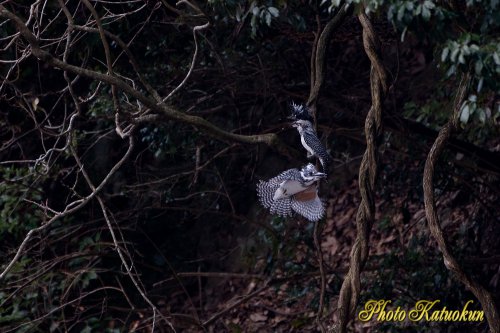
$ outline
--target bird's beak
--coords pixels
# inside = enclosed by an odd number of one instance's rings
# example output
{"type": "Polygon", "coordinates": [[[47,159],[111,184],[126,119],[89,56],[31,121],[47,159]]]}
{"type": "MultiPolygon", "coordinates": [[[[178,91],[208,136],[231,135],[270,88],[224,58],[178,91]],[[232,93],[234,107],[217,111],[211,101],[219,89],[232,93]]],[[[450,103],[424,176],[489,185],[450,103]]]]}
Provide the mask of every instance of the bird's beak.
{"type": "Polygon", "coordinates": [[[325,173],[320,172],[316,172],[314,175],[314,176],[323,178],[327,177],[327,174],[325,173]]]}
{"type": "Polygon", "coordinates": [[[292,125],[290,126],[297,128],[299,126],[296,122],[294,122],[290,124],[292,125]]]}

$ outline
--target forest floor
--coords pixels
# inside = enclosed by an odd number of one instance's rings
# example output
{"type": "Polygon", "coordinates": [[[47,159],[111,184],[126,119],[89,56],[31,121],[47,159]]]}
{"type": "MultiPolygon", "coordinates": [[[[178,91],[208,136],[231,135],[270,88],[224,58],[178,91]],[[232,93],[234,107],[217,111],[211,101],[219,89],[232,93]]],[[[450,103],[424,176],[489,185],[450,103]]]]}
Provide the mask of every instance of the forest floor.
{"type": "MultiPolygon", "coordinates": [[[[324,299],[323,313],[320,320],[327,329],[335,322],[339,290],[349,265],[349,254],[356,235],[355,221],[360,199],[357,179],[352,178],[340,186],[332,185],[327,203],[327,218],[320,226],[319,240],[321,247],[324,275],[320,273],[317,249],[314,245],[314,227],[304,221],[286,221],[287,226],[282,233],[282,242],[293,242],[293,250],[282,254],[283,265],[275,265],[270,275],[267,259],[262,257],[246,272],[227,276],[214,274],[209,283],[203,283],[202,299],[195,297],[184,305],[187,312],[195,304],[201,304],[197,316],[208,318],[209,327],[214,332],[319,332],[317,323],[320,298],[324,299]],[[293,240],[296,233],[304,235],[299,241],[293,240]],[[325,281],[325,289],[321,290],[322,276],[325,281]]],[[[392,159],[391,169],[382,167],[379,182],[384,182],[384,192],[377,193],[375,223],[370,234],[369,259],[362,273],[362,294],[356,316],[365,301],[378,295],[382,299],[391,299],[409,309],[413,306],[417,296],[427,291],[430,296],[439,283],[449,284],[440,253],[436,249],[436,243],[428,232],[421,192],[421,177],[424,159],[419,162],[408,163],[408,155],[396,162],[389,151],[382,159],[392,159]],[[398,165],[406,165],[404,174],[397,170],[398,165]],[[401,182],[406,183],[406,187],[401,187],[401,182]]],[[[457,189],[450,187],[439,195],[437,204],[445,233],[455,238],[480,209],[480,204],[470,196],[466,189],[457,189]]],[[[364,322],[356,320],[351,328],[355,332],[374,332],[380,330],[380,323],[375,320],[364,322]]],[[[397,325],[401,329],[412,327],[417,331],[416,324],[406,321],[397,325]]],[[[198,331],[191,328],[186,331],[198,331]]]]}

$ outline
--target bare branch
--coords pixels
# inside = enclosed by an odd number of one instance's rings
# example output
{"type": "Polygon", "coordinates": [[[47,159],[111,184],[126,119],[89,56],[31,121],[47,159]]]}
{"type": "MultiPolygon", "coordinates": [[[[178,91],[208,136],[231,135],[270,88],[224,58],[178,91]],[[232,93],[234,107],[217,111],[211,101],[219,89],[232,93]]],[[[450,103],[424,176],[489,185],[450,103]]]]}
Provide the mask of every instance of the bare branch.
{"type": "Polygon", "coordinates": [[[18,248],[14,257],[10,261],[0,275],[0,280],[4,279],[15,263],[18,261],[26,246],[32,237],[34,233],[38,233],[46,229],[56,221],[77,211],[82,208],[94,198],[100,192],[110,179],[129,157],[133,149],[134,145],[133,137],[129,136],[129,146],[126,152],[123,156],[111,169],[101,182],[90,194],[83,198],[69,203],[62,212],[58,212],[44,224],[29,231],[18,248]]]}
{"type": "MultiPolygon", "coordinates": [[[[210,22],[204,23],[206,24],[195,26],[193,29],[193,41],[194,39],[195,48],[193,56],[190,67],[185,77],[182,82],[167,95],[162,101],[165,102],[173,95],[184,86],[191,74],[194,68],[197,58],[199,50],[198,42],[197,37],[197,32],[206,29],[210,26],[210,22]]],[[[181,1],[177,4],[184,3],[186,3],[193,7],[188,1],[181,1]]]]}
{"type": "MultiPolygon", "coordinates": [[[[117,252],[119,256],[121,261],[125,268],[127,274],[141,296],[148,304],[152,308],[153,312],[153,320],[151,332],[154,333],[155,329],[155,321],[157,312],[161,316],[170,328],[175,332],[175,330],[172,324],[169,319],[165,317],[149,298],[139,284],[139,283],[132,273],[132,265],[128,264],[119,245],[118,240],[115,234],[108,215],[104,202],[100,196],[97,196],[97,199],[101,208],[104,217],[113,240],[117,252]]],[[[92,183],[88,182],[89,186],[92,186],[92,183]]]]}
{"type": "Polygon", "coordinates": [[[99,81],[107,83],[120,89],[124,92],[135,98],[153,111],[163,116],[167,119],[194,126],[211,136],[221,140],[252,144],[264,143],[284,155],[293,158],[301,155],[298,152],[281,141],[275,133],[255,135],[243,135],[231,133],[220,128],[200,117],[185,114],[164,103],[158,104],[155,100],[148,97],[115,76],[105,74],[69,64],[55,57],[48,52],[40,48],[38,40],[19,17],[6,9],[3,5],[0,5],[0,16],[11,20],[24,38],[28,41],[31,47],[32,54],[42,61],[46,62],[54,67],[99,81]]]}

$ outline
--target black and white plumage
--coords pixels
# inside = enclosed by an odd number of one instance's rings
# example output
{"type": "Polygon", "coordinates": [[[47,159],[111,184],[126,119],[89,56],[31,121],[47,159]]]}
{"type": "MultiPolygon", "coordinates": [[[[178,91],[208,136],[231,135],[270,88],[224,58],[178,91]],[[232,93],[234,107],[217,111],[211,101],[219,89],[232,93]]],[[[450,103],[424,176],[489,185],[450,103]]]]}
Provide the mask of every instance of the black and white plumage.
{"type": "Polygon", "coordinates": [[[264,207],[269,209],[272,214],[286,217],[292,215],[293,211],[303,216],[310,221],[317,221],[323,217],[325,211],[324,204],[318,196],[316,182],[327,175],[324,173],[318,172],[313,164],[308,164],[300,170],[296,169],[290,169],[267,181],[260,181],[257,187],[258,196],[260,201],[264,207]]]}
{"type": "Polygon", "coordinates": [[[307,151],[307,157],[309,158],[315,156],[319,159],[322,166],[324,172],[327,172],[327,168],[331,161],[331,158],[326,149],[323,145],[319,139],[313,126],[311,121],[301,119],[294,121],[293,126],[296,127],[301,137],[301,142],[303,146],[307,151]]]}
{"type": "Polygon", "coordinates": [[[296,120],[306,120],[311,122],[314,120],[313,119],[309,110],[306,106],[298,104],[295,104],[293,101],[291,105],[292,109],[292,113],[290,117],[289,118],[296,120]]]}

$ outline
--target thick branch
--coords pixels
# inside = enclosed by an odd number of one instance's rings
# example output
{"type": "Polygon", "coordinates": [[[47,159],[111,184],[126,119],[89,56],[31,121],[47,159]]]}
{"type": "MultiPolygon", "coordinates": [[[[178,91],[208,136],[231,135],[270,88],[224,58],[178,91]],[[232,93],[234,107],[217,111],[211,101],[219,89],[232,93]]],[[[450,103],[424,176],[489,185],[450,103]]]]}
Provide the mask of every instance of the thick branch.
{"type": "Polygon", "coordinates": [[[148,97],[135,89],[122,80],[116,77],[69,64],[55,57],[48,52],[40,48],[38,40],[19,17],[9,11],[2,5],[0,5],[0,16],[9,19],[13,22],[20,33],[30,44],[33,55],[39,59],[55,67],[115,86],[139,101],[154,112],[162,115],[168,119],[181,122],[185,124],[192,125],[199,129],[208,135],[221,140],[251,144],[264,143],[279,152],[279,153],[292,158],[299,156],[299,153],[280,140],[277,135],[273,133],[256,135],[242,135],[231,133],[220,128],[200,117],[189,115],[181,112],[163,103],[159,104],[152,98],[148,97]]]}

